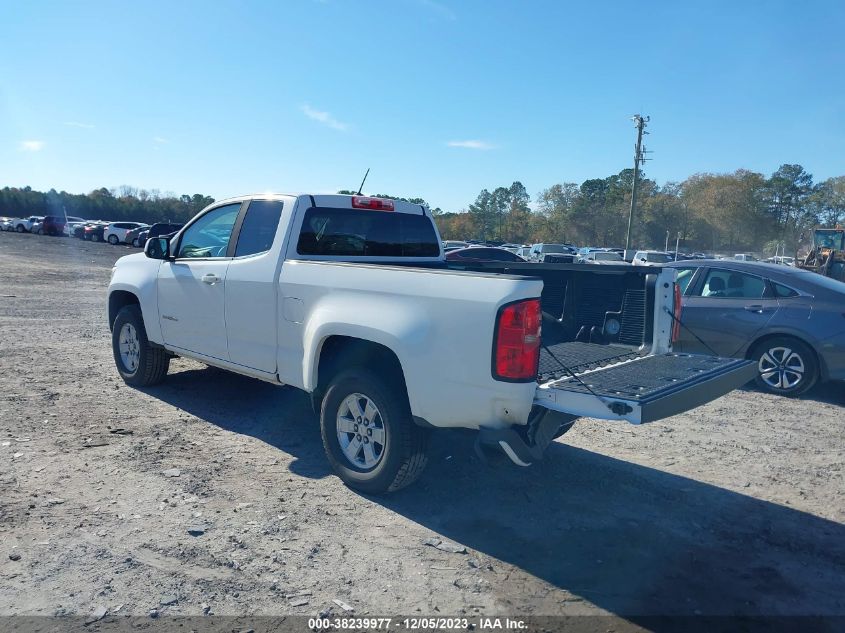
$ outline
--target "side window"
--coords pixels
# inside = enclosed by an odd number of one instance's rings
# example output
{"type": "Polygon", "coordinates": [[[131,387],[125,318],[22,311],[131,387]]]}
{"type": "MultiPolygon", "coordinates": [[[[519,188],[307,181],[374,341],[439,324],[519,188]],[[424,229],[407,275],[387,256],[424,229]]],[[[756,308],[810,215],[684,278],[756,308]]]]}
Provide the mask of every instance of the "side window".
{"type": "Polygon", "coordinates": [[[241,227],[235,253],[236,257],[251,255],[268,251],[271,247],[278,227],[283,205],[281,201],[272,201],[254,200],[250,202],[241,227]]]}
{"type": "Polygon", "coordinates": [[[758,299],[765,297],[766,284],[762,278],[730,270],[712,269],[708,273],[701,293],[701,297],[731,298],[758,299]]]}
{"type": "Polygon", "coordinates": [[[697,269],[698,268],[678,268],[676,284],[678,284],[681,294],[684,295],[697,269]]]}
{"type": "Polygon", "coordinates": [[[775,296],[779,298],[784,298],[798,296],[799,293],[791,288],[775,282],[771,282],[774,292],[775,296]]]}
{"type": "Polygon", "coordinates": [[[189,227],[182,236],[176,258],[196,258],[225,257],[229,240],[242,203],[237,203],[219,207],[207,213],[189,227]]]}

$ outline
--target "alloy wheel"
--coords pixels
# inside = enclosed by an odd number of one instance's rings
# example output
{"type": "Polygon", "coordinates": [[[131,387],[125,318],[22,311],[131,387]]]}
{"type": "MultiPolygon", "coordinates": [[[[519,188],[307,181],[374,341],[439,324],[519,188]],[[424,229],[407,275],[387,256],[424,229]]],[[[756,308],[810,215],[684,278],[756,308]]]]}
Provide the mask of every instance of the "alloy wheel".
{"type": "Polygon", "coordinates": [[[140,343],[138,338],[137,331],[131,323],[125,323],[121,329],[119,337],[119,348],[121,361],[127,371],[131,373],[135,372],[139,365],[140,355],[140,343]]]}
{"type": "Polygon", "coordinates": [[[783,390],[795,388],[804,378],[806,370],[805,364],[800,355],[789,347],[777,346],[770,349],[763,353],[758,362],[758,369],[762,380],[773,389],[783,390]]]}
{"type": "Polygon", "coordinates": [[[336,421],[337,437],[342,453],[350,464],[359,469],[372,470],[379,464],[385,453],[387,438],[384,422],[377,406],[367,395],[354,393],[344,399],[339,409],[336,421]]]}

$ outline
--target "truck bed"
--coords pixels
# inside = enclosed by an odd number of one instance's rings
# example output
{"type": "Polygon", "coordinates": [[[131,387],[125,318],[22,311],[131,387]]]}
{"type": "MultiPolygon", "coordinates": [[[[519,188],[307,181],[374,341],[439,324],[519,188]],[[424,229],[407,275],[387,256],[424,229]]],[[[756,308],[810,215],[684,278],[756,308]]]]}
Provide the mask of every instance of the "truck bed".
{"type": "Polygon", "coordinates": [[[617,345],[603,345],[574,341],[541,346],[538,377],[541,382],[563,377],[570,375],[564,367],[576,374],[639,357],[639,353],[627,346],[617,345]]]}

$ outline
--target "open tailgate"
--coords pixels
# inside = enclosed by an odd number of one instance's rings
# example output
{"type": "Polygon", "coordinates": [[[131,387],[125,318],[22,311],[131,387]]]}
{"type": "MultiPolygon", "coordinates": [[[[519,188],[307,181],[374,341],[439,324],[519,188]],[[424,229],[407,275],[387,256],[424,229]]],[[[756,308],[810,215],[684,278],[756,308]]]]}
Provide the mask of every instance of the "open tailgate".
{"type": "Polygon", "coordinates": [[[753,361],[676,353],[623,359],[611,365],[584,371],[574,370],[577,379],[568,374],[542,382],[536,391],[535,404],[553,410],[578,416],[614,420],[626,420],[635,424],[646,423],[684,412],[713,400],[752,380],[757,374],[757,366],[753,361]]]}

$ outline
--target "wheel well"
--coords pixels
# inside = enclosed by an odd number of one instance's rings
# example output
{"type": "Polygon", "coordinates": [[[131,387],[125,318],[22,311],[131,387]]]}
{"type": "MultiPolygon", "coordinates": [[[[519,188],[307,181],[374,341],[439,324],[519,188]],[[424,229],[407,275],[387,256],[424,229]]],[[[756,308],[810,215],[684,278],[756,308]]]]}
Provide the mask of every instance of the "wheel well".
{"type": "Polygon", "coordinates": [[[785,333],[771,333],[763,336],[753,342],[748,348],[745,358],[751,360],[756,349],[761,345],[770,340],[778,338],[787,338],[797,340],[809,349],[817,366],[820,378],[826,379],[827,373],[827,369],[822,358],[811,344],[799,336],[785,333]]]}
{"type": "Polygon", "coordinates": [[[334,376],[341,371],[355,365],[363,366],[389,381],[394,383],[396,387],[406,390],[406,384],[400,361],[393,351],[383,345],[362,339],[343,336],[331,336],[324,341],[320,351],[318,369],[317,386],[311,396],[315,411],[318,411],[325,391],[334,376]]]}
{"type": "Polygon", "coordinates": [[[121,309],[132,304],[141,305],[137,297],[137,296],[128,291],[116,290],[109,295],[108,313],[109,327],[111,329],[116,318],[121,309]]]}

